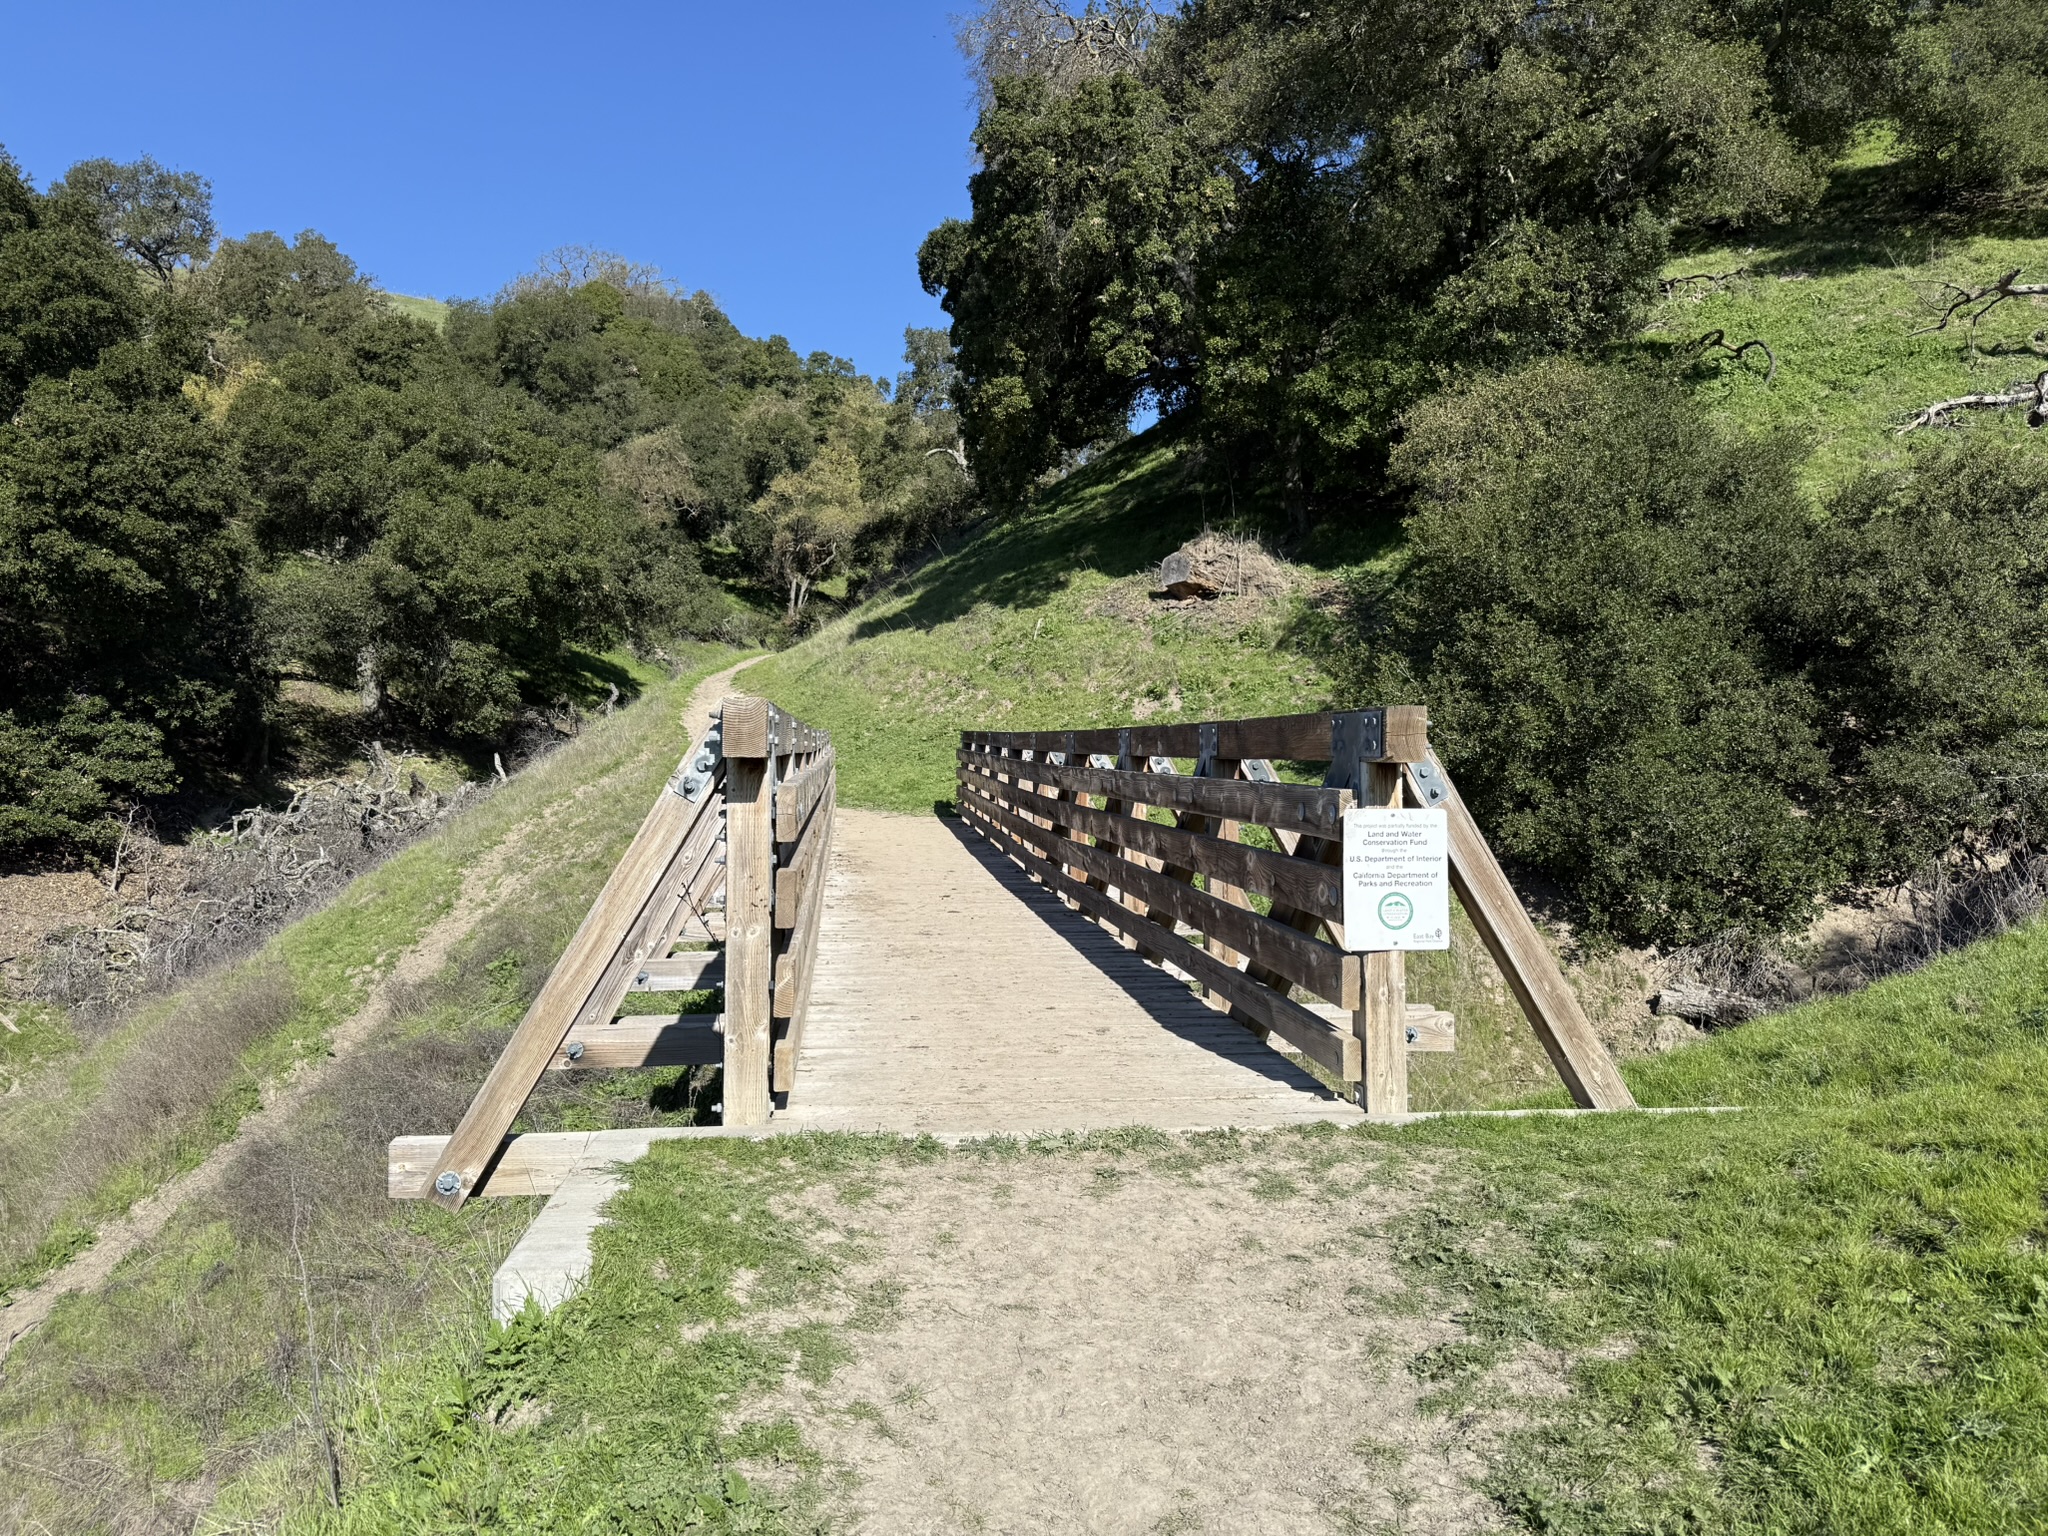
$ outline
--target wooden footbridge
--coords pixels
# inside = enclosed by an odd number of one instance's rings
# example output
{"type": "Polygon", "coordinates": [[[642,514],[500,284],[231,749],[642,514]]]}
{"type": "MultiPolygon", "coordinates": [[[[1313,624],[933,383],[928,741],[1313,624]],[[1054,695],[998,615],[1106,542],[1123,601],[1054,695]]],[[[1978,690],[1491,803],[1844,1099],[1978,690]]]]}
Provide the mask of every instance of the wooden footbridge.
{"type": "Polygon", "coordinates": [[[399,1137],[391,1146],[390,1193],[458,1208],[473,1195],[555,1195],[500,1277],[501,1311],[534,1294],[549,1304],[575,1283],[615,1166],[662,1137],[847,1129],[970,1138],[1146,1125],[1179,1130],[1406,1117],[1408,1054],[1455,1048],[1455,1021],[1406,995],[1402,954],[1346,947],[1339,863],[1343,814],[1355,807],[1418,805],[1447,811],[1452,887],[1578,1106],[1628,1109],[1634,1102],[1429,744],[1422,709],[1398,707],[1224,722],[1032,733],[965,732],[958,752],[958,820],[839,810],[831,739],[760,699],[733,697],[670,781],[453,1134],[399,1137]],[[722,1068],[722,1126],[571,1134],[511,1134],[544,1072],[700,1065],[722,1068]],[[717,1014],[621,1014],[632,993],[722,991],[717,1014]],[[1319,786],[1280,782],[1274,763],[1328,765],[1319,786]]]}

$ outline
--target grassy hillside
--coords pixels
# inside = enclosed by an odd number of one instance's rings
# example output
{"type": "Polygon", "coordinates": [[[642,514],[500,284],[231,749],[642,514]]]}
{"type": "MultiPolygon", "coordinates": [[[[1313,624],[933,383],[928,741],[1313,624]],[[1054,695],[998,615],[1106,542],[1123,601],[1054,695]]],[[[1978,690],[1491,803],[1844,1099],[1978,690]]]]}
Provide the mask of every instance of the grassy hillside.
{"type": "MultiPolygon", "coordinates": [[[[443,1335],[475,1336],[478,1287],[533,1212],[531,1202],[492,1202],[456,1221],[383,1197],[384,1144],[394,1133],[452,1125],[684,750],[677,716],[695,681],[738,654],[708,645],[687,656],[682,678],[649,673],[641,698],[351,887],[334,905],[285,929],[262,953],[157,1005],[66,1067],[47,1093],[15,1097],[0,1120],[0,1162],[8,1187],[4,1255],[17,1287],[89,1241],[95,1226],[220,1144],[279,1071],[324,1056],[330,1033],[402,964],[429,928],[452,915],[458,926],[445,958],[385,991],[390,1012],[279,1134],[238,1145],[216,1190],[186,1206],[96,1294],[69,1296],[7,1359],[0,1390],[0,1529],[150,1529],[221,1492],[229,1505],[268,1511],[318,1485],[306,1350],[322,1359],[330,1411],[360,1407],[356,1389],[391,1357],[443,1335]]],[[[673,1070],[546,1086],[529,1111],[528,1125],[549,1130],[692,1120],[673,1070]]]]}
{"type": "Polygon", "coordinates": [[[386,293],[381,293],[381,298],[386,305],[399,313],[423,320],[439,329],[444,325],[449,307],[446,301],[423,297],[386,293]]]}
{"type": "MultiPolygon", "coordinates": [[[[1058,485],[1033,513],[994,525],[753,673],[754,685],[837,733],[845,756],[841,791],[851,803],[910,811],[951,797],[954,736],[963,725],[1024,729],[1285,712],[1327,707],[1332,685],[1308,640],[1340,577],[1363,564],[1399,559],[1397,531],[1326,528],[1307,550],[1292,550],[1299,582],[1291,598],[1245,608],[1202,609],[1146,601],[1158,559],[1207,526],[1261,533],[1260,520],[1204,500],[1162,429],[1108,452],[1058,485]]],[[[2016,267],[2048,280],[2048,214],[1916,220],[1896,207],[1885,145],[1874,142],[1846,166],[1815,217],[1729,246],[1700,245],[1671,261],[1669,278],[1705,273],[1724,281],[1679,284],[1656,307],[1638,348],[1649,355],[1683,359],[1715,329],[1731,344],[1762,338],[1777,357],[1772,379],[1762,356],[1703,355],[1692,375],[1697,394],[1732,428],[1795,433],[1813,449],[1805,478],[1817,494],[1941,434],[1895,437],[1896,426],[1933,401],[1998,387],[2048,365],[2030,340],[2048,324],[2048,298],[2006,302],[1978,329],[1974,351],[1966,328],[1915,336],[1941,314],[1940,283],[1981,285],[2016,267]]],[[[2019,413],[1971,417],[1957,430],[2025,434],[2048,453],[2048,434],[2029,434],[2019,413]]]]}
{"type": "MultiPolygon", "coordinates": [[[[455,903],[466,869],[506,840],[589,754],[580,752],[528,775],[345,889],[333,904],[289,926],[247,959],[137,1008],[102,1038],[81,1038],[49,1004],[9,1005],[18,1022],[0,1050],[14,1087],[0,1116],[0,1302],[90,1244],[96,1229],[218,1146],[257,1103],[264,1086],[325,1053],[334,1030],[361,1006],[398,959],[455,903]]],[[[663,697],[674,687],[660,670],[622,656],[607,662],[632,691],[663,697]]],[[[705,668],[729,653],[705,646],[695,661],[705,668]]]]}
{"type": "MultiPolygon", "coordinates": [[[[1730,346],[1760,338],[1776,354],[1776,377],[1767,381],[1767,361],[1754,351],[1741,360],[1708,353],[1697,372],[1697,391],[1723,420],[1748,430],[1794,432],[1814,447],[1805,479],[1817,493],[1909,450],[1894,429],[1935,401],[2004,388],[2016,378],[2032,378],[2048,361],[2029,341],[2048,324],[2048,299],[2007,300],[1978,327],[1974,352],[1966,325],[1915,335],[1939,320],[1951,297],[1941,285],[1979,288],[2018,268],[2033,282],[2048,280],[2048,214],[2019,212],[1984,215],[1968,221],[1915,213],[1898,207],[1884,143],[1873,142],[1839,172],[1817,215],[1794,226],[1757,232],[1740,243],[1699,246],[1668,264],[1666,279],[1720,279],[1677,282],[1652,316],[1646,339],[1653,351],[1684,356],[1699,339],[1719,329],[1730,346]]],[[[1965,430],[2026,433],[2020,413],[1974,419],[1965,430]]]]}
{"type": "Polygon", "coordinates": [[[749,686],[833,731],[842,755],[841,794],[851,804],[918,812],[951,799],[958,732],[967,725],[1028,729],[1304,711],[1327,707],[1331,681],[1312,655],[1289,644],[1291,626],[1335,565],[1300,567],[1301,594],[1250,605],[1222,603],[1213,611],[1150,600],[1158,560],[1210,524],[1213,513],[1185,484],[1179,459],[1156,431],[1109,453],[1062,483],[1036,512],[994,525],[928,564],[888,593],[749,672],[749,686]]]}

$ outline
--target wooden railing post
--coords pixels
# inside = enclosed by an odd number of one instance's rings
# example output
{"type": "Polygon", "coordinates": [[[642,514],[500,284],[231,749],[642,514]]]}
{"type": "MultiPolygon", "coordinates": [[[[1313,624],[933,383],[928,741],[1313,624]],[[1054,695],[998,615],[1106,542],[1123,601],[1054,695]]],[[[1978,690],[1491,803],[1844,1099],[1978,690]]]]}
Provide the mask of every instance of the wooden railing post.
{"type": "Polygon", "coordinates": [[[770,1119],[771,1007],[774,959],[773,951],[774,837],[772,802],[774,749],[770,741],[771,711],[764,700],[736,697],[725,700],[722,714],[727,793],[726,946],[723,1124],[759,1126],[770,1119]]]}
{"type": "MultiPolygon", "coordinates": [[[[1360,1086],[1360,1103],[1369,1115],[1400,1115],[1409,1112],[1406,1009],[1405,956],[1398,951],[1377,951],[1364,954],[1362,1007],[1354,1016],[1354,1031],[1361,1039],[1364,1077],[1360,1086]]],[[[1358,798],[1361,806],[1399,807],[1402,802],[1402,764],[1376,761],[1363,764],[1358,798]]]]}

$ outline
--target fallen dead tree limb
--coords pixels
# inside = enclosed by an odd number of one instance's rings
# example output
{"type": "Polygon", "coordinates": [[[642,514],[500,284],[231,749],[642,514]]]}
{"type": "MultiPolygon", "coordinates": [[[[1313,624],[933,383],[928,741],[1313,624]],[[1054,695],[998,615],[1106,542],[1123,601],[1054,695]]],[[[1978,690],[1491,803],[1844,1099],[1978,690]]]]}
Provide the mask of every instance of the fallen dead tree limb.
{"type": "Polygon", "coordinates": [[[1752,1020],[1768,1010],[1764,1000],[1742,994],[1723,991],[1695,982],[1675,981],[1666,985],[1653,1000],[1652,1011],[1659,1016],[1675,1016],[1697,1024],[1723,1027],[1752,1020]]]}
{"type": "Polygon", "coordinates": [[[1934,403],[1917,413],[1895,431],[1895,435],[1902,436],[1920,428],[1947,425],[1953,416],[1962,411],[2026,408],[2028,425],[2036,429],[2048,423],[2048,371],[2044,371],[2030,381],[2014,381],[2005,392],[1972,394],[1934,403]]]}
{"type": "Polygon", "coordinates": [[[1662,279],[1659,283],[1660,292],[1667,297],[1689,289],[1694,285],[1703,285],[1706,291],[1714,291],[1728,283],[1748,275],[1750,269],[1745,265],[1724,273],[1696,273],[1662,279]]]}
{"type": "Polygon", "coordinates": [[[436,825],[478,793],[465,783],[449,794],[436,793],[373,743],[371,771],[361,779],[325,779],[300,788],[284,808],[254,808],[234,816],[222,828],[173,853],[132,828],[122,837],[122,871],[111,912],[98,921],[50,936],[39,959],[35,990],[89,1024],[111,1017],[142,997],[248,949],[436,825]]]}
{"type": "Polygon", "coordinates": [[[1992,283],[1972,288],[1942,281],[1938,286],[1950,296],[1940,319],[1911,333],[1916,336],[1936,333],[1945,330],[1959,317],[1967,321],[1971,353],[1977,352],[1976,334],[1979,324],[1992,310],[2012,298],[2048,296],[2048,283],[2021,284],[2018,280],[2023,269],[2013,269],[1992,283]]]}
{"type": "Polygon", "coordinates": [[[1777,361],[1771,348],[1761,338],[1754,338],[1739,344],[1727,343],[1724,330],[1716,327],[1690,344],[1691,350],[1702,355],[1711,351],[1723,352],[1738,360],[1752,349],[1760,350],[1767,359],[1768,365],[1765,383],[1770,384],[1775,378],[1777,361]]]}

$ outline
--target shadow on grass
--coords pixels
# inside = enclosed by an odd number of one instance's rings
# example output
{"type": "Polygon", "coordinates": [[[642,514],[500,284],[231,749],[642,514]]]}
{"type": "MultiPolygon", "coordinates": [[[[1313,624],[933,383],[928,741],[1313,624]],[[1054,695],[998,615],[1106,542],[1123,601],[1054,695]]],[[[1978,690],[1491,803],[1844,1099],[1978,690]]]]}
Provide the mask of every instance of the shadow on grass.
{"type": "MultiPolygon", "coordinates": [[[[1937,258],[1943,245],[1963,237],[2030,239],[2048,237],[2048,189],[2033,188],[2009,195],[1939,198],[1915,181],[1908,166],[1895,160],[1848,164],[1833,170],[1825,193],[1810,214],[1781,228],[1750,231],[1747,236],[1769,252],[1754,263],[1756,273],[1834,276],[1862,268],[1919,265],[1937,258]]],[[[1720,250],[1745,235],[1717,227],[1676,246],[1676,252],[1720,250]]]]}
{"type": "Polygon", "coordinates": [[[909,605],[855,626],[856,641],[896,628],[929,629],[956,619],[981,605],[1012,609],[1036,607],[1070,586],[1077,572],[1090,571],[1118,580],[1152,569],[1168,554],[1207,528],[1225,529],[1257,536],[1298,562],[1329,569],[1380,557],[1400,542],[1399,520],[1370,509],[1327,516],[1300,540],[1290,540],[1288,519],[1272,505],[1220,493],[1202,480],[1198,456],[1187,448],[1177,423],[1164,422],[1074,470],[1029,510],[969,532],[962,544],[911,578],[909,605]]]}
{"type": "Polygon", "coordinates": [[[637,700],[643,686],[627,667],[612,658],[577,649],[569,649],[557,660],[527,670],[529,702],[550,703],[565,699],[585,709],[604,705],[613,686],[618,689],[617,704],[624,705],[637,700]]]}

